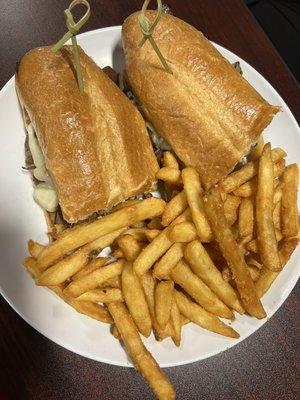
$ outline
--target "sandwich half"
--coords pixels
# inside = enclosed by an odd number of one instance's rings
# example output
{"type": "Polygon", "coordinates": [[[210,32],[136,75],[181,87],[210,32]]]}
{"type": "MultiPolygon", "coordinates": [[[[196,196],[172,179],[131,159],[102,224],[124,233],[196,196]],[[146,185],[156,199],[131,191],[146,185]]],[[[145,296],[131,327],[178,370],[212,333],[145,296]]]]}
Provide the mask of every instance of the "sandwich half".
{"type": "MultiPolygon", "coordinates": [[[[125,53],[125,73],[126,83],[134,94],[144,116],[163,137],[167,140],[178,157],[185,165],[194,167],[198,170],[202,182],[207,189],[232,171],[235,166],[248,151],[268,125],[279,108],[269,105],[256,91],[232,66],[199,31],[183,21],[169,14],[163,14],[154,32],[153,37],[174,74],[166,73],[148,40],[141,48],[137,46],[143,37],[137,18],[138,12],[128,17],[123,24],[122,37],[125,53]]],[[[150,22],[154,19],[156,11],[147,11],[146,16],[150,22]]]]}
{"type": "MultiPolygon", "coordinates": [[[[128,198],[151,191],[155,185],[155,175],[159,167],[153,150],[143,118],[138,111],[112,80],[80,48],[80,57],[84,86],[84,92],[79,91],[72,61],[72,48],[65,45],[59,52],[53,53],[50,47],[41,47],[29,51],[20,62],[16,76],[16,87],[29,135],[32,139],[29,144],[37,164],[34,174],[44,187],[55,191],[64,219],[71,224],[85,219],[98,211],[108,209],[128,198]]],[[[53,211],[55,200],[48,211],[53,211]]]]}

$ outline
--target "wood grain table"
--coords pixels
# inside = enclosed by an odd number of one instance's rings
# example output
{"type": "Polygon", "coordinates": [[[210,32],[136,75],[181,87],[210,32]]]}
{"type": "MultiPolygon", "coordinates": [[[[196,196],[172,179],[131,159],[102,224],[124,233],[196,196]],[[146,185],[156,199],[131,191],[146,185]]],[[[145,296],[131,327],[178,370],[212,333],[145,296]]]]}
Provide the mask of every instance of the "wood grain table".
{"type": "MultiPolygon", "coordinates": [[[[10,307],[1,297],[0,302],[0,400],[46,399],[81,399],[131,399],[142,400],[151,399],[152,395],[140,376],[132,369],[117,367],[91,361],[65,350],[42,336],[25,323],[10,307]]],[[[300,399],[299,336],[300,321],[299,283],[280,310],[255,334],[230,350],[207,360],[186,366],[166,369],[166,372],[176,387],[178,399],[223,399],[263,400],[272,399],[300,399]]],[[[204,32],[208,38],[226,47],[250,63],[275,87],[288,104],[298,121],[300,120],[300,91],[299,86],[270,42],[242,2],[238,0],[165,0],[176,16],[185,20],[204,32]]],[[[14,73],[15,64],[29,48],[56,42],[66,30],[63,11],[69,4],[69,0],[0,0],[0,88],[14,73]]],[[[92,29],[121,24],[125,17],[141,7],[141,0],[90,0],[93,11],[91,17],[84,30],[92,29]]]]}

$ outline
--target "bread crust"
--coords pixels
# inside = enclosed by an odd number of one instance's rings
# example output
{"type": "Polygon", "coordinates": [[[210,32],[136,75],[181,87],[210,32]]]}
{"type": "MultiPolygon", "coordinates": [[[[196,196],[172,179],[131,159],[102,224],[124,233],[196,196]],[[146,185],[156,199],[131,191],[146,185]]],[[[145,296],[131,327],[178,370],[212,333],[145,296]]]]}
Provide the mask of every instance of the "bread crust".
{"type": "Polygon", "coordinates": [[[79,91],[72,63],[72,54],[70,46],[64,46],[59,52],[53,53],[50,47],[42,47],[31,50],[21,60],[16,77],[16,86],[21,105],[27,112],[35,130],[43,153],[45,157],[46,166],[52,177],[58,193],[59,201],[65,220],[72,223],[85,219],[95,212],[111,207],[125,199],[152,190],[158,166],[143,118],[138,111],[129,100],[100,68],[80,48],[80,59],[84,84],[84,93],[79,91]]]}
{"type": "MultiPolygon", "coordinates": [[[[186,165],[196,167],[203,183],[207,188],[216,183],[233,170],[238,161],[249,151],[250,146],[254,143],[271,120],[279,108],[269,105],[244,78],[240,76],[230,64],[199,31],[183,21],[169,14],[162,14],[153,36],[174,74],[168,74],[163,68],[148,40],[141,49],[138,44],[142,37],[136,13],[126,19],[121,29],[126,61],[125,67],[126,81],[135,95],[145,117],[170,144],[177,155],[186,165]]],[[[152,21],[155,11],[147,11],[146,17],[152,21]]]]}

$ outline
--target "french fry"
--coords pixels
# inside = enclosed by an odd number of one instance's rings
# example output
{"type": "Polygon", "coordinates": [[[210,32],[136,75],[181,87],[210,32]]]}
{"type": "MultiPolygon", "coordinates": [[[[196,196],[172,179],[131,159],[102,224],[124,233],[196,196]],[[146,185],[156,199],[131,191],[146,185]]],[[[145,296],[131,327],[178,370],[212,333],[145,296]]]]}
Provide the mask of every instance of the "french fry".
{"type": "MultiPolygon", "coordinates": [[[[258,182],[258,178],[256,175],[255,177],[245,183],[233,191],[233,192],[236,196],[245,197],[250,197],[256,194],[258,182]]],[[[285,166],[285,161],[286,160],[282,159],[275,163],[274,164],[274,179],[278,178],[283,173],[285,166]]]]}
{"type": "Polygon", "coordinates": [[[88,301],[94,303],[106,303],[114,301],[123,301],[123,298],[121,290],[116,288],[110,288],[106,289],[96,289],[86,292],[79,296],[76,300],[81,301],[88,301]]]}
{"type": "Polygon", "coordinates": [[[173,243],[168,237],[170,230],[175,224],[183,222],[190,220],[190,212],[187,208],[187,210],[174,220],[171,225],[166,228],[147,246],[142,251],[134,262],[133,267],[138,276],[142,275],[153,266],[156,261],[170,248],[173,243]]]}
{"type": "Polygon", "coordinates": [[[109,258],[107,257],[100,257],[92,260],[82,268],[82,269],[72,276],[72,281],[73,281],[77,280],[95,270],[103,266],[108,262],[109,258]]]}
{"type": "Polygon", "coordinates": [[[162,167],[156,174],[156,179],[161,180],[169,184],[180,186],[182,185],[181,173],[179,169],[175,168],[166,167],[162,167]]]}
{"type": "MultiPolygon", "coordinates": [[[[111,323],[112,320],[107,310],[103,306],[86,301],[81,302],[77,300],[64,295],[61,285],[56,285],[47,287],[59,296],[63,300],[78,312],[85,315],[89,316],[89,317],[105,323],[111,323]]],[[[36,260],[32,258],[30,259],[28,258],[23,261],[23,264],[33,276],[36,279],[40,278],[41,272],[38,268],[36,260]]]]}
{"type": "Polygon", "coordinates": [[[248,266],[248,270],[250,274],[251,278],[254,281],[252,282],[256,282],[258,279],[260,275],[260,270],[258,269],[254,266],[250,264],[248,266]]]}
{"type": "Polygon", "coordinates": [[[199,241],[195,240],[187,245],[185,249],[184,254],[186,259],[189,263],[193,272],[222,300],[227,306],[235,310],[241,314],[243,314],[244,310],[234,289],[222,278],[222,274],[216,267],[202,245],[199,241]]]}
{"type": "Polygon", "coordinates": [[[178,306],[177,305],[175,297],[173,296],[171,311],[170,318],[171,316],[171,324],[173,328],[174,332],[173,338],[172,338],[176,346],[178,347],[180,346],[182,325],[181,317],[178,306]]]}
{"type": "Polygon", "coordinates": [[[137,241],[133,236],[129,235],[124,235],[117,239],[117,242],[125,257],[127,261],[134,261],[143,248],[143,244],[142,243],[137,241]]]}
{"type": "MultiPolygon", "coordinates": [[[[221,184],[221,188],[227,193],[229,193],[235,190],[243,184],[251,179],[258,174],[258,160],[254,160],[256,161],[251,161],[246,164],[240,169],[232,173],[225,178],[221,184]]],[[[285,157],[286,157],[286,153],[280,148],[274,148],[271,155],[274,163],[285,157]]]]}
{"type": "Polygon", "coordinates": [[[166,227],[167,226],[181,214],[184,212],[184,211],[188,206],[186,195],[184,191],[181,191],[174,197],[167,204],[162,215],[162,225],[166,227]]]}
{"type": "Polygon", "coordinates": [[[261,155],[265,144],[262,134],[258,139],[257,143],[256,144],[251,150],[250,154],[249,155],[250,160],[255,160],[259,158],[260,158],[261,155]]]}
{"type": "Polygon", "coordinates": [[[150,334],[152,329],[152,325],[151,318],[144,292],[141,283],[139,279],[134,272],[131,263],[126,262],[123,269],[121,278],[122,284],[122,290],[126,304],[135,323],[139,331],[147,338],[150,334]]]}
{"type": "Polygon", "coordinates": [[[191,271],[190,267],[182,259],[177,265],[171,272],[171,276],[175,283],[182,287],[194,300],[208,311],[218,316],[226,318],[233,319],[233,314],[231,311],[203,281],[191,271]]]}
{"type": "Polygon", "coordinates": [[[109,279],[119,276],[122,273],[123,263],[122,261],[118,261],[97,269],[75,281],[71,282],[64,290],[65,295],[72,297],[77,297],[84,293],[88,291],[96,288],[100,286],[109,279]]]}
{"type": "Polygon", "coordinates": [[[256,175],[255,177],[250,180],[246,182],[242,185],[233,191],[233,194],[240,197],[245,198],[255,195],[255,194],[257,190],[257,184],[258,180],[256,175]]]}
{"type": "Polygon", "coordinates": [[[110,278],[100,284],[99,285],[98,287],[102,289],[111,288],[121,288],[121,281],[120,276],[115,276],[117,277],[110,278]]]}
{"type": "Polygon", "coordinates": [[[145,347],[134,324],[130,315],[125,306],[122,302],[114,302],[107,305],[109,311],[113,318],[126,349],[136,368],[141,374],[149,385],[158,399],[163,400],[171,400],[175,399],[175,393],[174,389],[150,353],[145,347]]]}
{"type": "Polygon", "coordinates": [[[196,239],[197,237],[197,231],[193,222],[183,222],[179,224],[177,224],[170,230],[169,237],[172,241],[177,242],[186,243],[184,242],[189,242],[196,239]]]}
{"type": "Polygon", "coordinates": [[[228,194],[225,202],[224,203],[224,210],[225,216],[229,225],[233,225],[236,221],[238,217],[238,210],[241,202],[240,198],[234,195],[228,194]]]}
{"type": "Polygon", "coordinates": [[[273,163],[271,157],[271,147],[269,142],[265,146],[261,157],[259,161],[258,184],[256,199],[256,218],[257,238],[259,253],[263,264],[267,268],[273,271],[280,271],[282,268],[278,254],[277,243],[273,221],[273,206],[274,186],[273,163]]]}
{"type": "Polygon", "coordinates": [[[146,239],[150,242],[158,236],[161,232],[161,230],[155,229],[149,229],[145,231],[145,233],[146,239]]]}
{"type": "Polygon", "coordinates": [[[32,240],[29,240],[28,243],[28,250],[30,254],[33,258],[37,259],[38,257],[44,249],[45,247],[44,245],[40,244],[39,243],[32,240]]]}
{"type": "MultiPolygon", "coordinates": [[[[260,299],[267,292],[279,274],[281,272],[274,272],[270,270],[263,266],[262,271],[261,269],[259,278],[255,284],[256,291],[260,299]]],[[[293,237],[291,238],[284,238],[279,246],[279,255],[283,268],[287,263],[299,242],[299,237],[293,237]]]]}
{"type": "Polygon", "coordinates": [[[248,257],[246,261],[247,263],[247,265],[251,265],[255,267],[256,269],[261,270],[263,266],[262,265],[257,259],[252,256],[251,256],[249,257],[248,257]]]}
{"type": "Polygon", "coordinates": [[[127,200],[118,204],[115,206],[114,206],[112,211],[114,212],[124,208],[127,207],[135,205],[142,200],[134,199],[130,199],[132,200],[127,200]]]}
{"type": "Polygon", "coordinates": [[[140,279],[148,306],[152,322],[153,327],[155,331],[155,334],[158,340],[162,340],[166,338],[174,335],[172,324],[168,322],[165,330],[161,329],[156,319],[155,312],[155,294],[156,280],[149,271],[142,275],[140,279]]]}
{"type": "Polygon", "coordinates": [[[151,230],[151,229],[160,230],[164,228],[161,222],[161,218],[160,217],[156,217],[154,218],[147,224],[147,228],[151,230]]]}
{"type": "Polygon", "coordinates": [[[112,328],[112,333],[115,338],[119,340],[121,340],[121,336],[115,324],[114,324],[112,328]]]}
{"type": "Polygon", "coordinates": [[[281,232],[281,230],[277,229],[275,229],[275,233],[276,241],[279,242],[282,240],[283,236],[281,232]]]}
{"type": "Polygon", "coordinates": [[[214,188],[207,193],[204,199],[204,204],[206,213],[210,221],[213,232],[225,259],[226,259],[233,274],[236,285],[244,307],[249,314],[259,318],[264,318],[266,314],[260,301],[256,294],[253,282],[247,269],[247,265],[236,241],[226,219],[223,208],[223,204],[219,192],[218,188],[214,188]]]}
{"type": "Polygon", "coordinates": [[[281,201],[282,196],[282,192],[283,186],[281,182],[276,188],[274,191],[274,194],[273,201],[275,207],[277,203],[281,201]]]}
{"type": "Polygon", "coordinates": [[[83,249],[79,249],[74,253],[66,257],[52,266],[42,273],[40,277],[36,279],[36,284],[43,286],[50,286],[57,285],[64,282],[70,278],[83,268],[88,262],[88,255],[83,249]]]}
{"type": "Polygon", "coordinates": [[[258,240],[254,239],[252,240],[246,244],[246,248],[247,250],[252,252],[254,253],[258,253],[258,248],[257,241],[258,240]]]}
{"type": "Polygon", "coordinates": [[[127,230],[126,230],[125,234],[133,236],[137,241],[146,241],[148,240],[146,236],[146,232],[148,229],[144,227],[140,228],[131,228],[127,230]]]}
{"type": "MultiPolygon", "coordinates": [[[[281,232],[281,201],[280,201],[276,203],[273,210],[273,223],[275,230],[275,237],[276,235],[276,230],[280,232],[281,232]]],[[[278,240],[276,236],[277,242],[278,240]]]]}
{"type": "Polygon", "coordinates": [[[194,223],[200,240],[204,242],[209,242],[211,239],[211,230],[204,212],[203,207],[203,198],[202,200],[203,192],[198,173],[194,168],[186,168],[182,170],[182,178],[184,186],[184,189],[191,212],[193,221],[194,223]]]}
{"type": "Polygon", "coordinates": [[[39,269],[37,265],[36,259],[31,256],[32,257],[26,257],[22,262],[22,264],[32,276],[32,277],[37,278],[41,275],[41,271],[39,269]]]}
{"type": "Polygon", "coordinates": [[[191,321],[203,328],[208,330],[228,337],[235,338],[239,338],[239,334],[232,328],[226,325],[215,315],[209,312],[203,308],[199,305],[190,300],[182,293],[176,290],[175,291],[175,297],[180,313],[186,317],[191,321]]]}
{"type": "Polygon", "coordinates": [[[100,251],[105,248],[113,244],[113,243],[119,236],[125,232],[127,232],[127,228],[121,228],[103,236],[91,242],[82,247],[89,253],[96,251],[100,251]]]}
{"type": "Polygon", "coordinates": [[[153,271],[153,275],[159,279],[167,279],[172,270],[177,264],[181,259],[183,257],[183,253],[184,245],[181,243],[174,243],[168,250],[155,265],[153,271]]]}
{"type": "Polygon", "coordinates": [[[161,328],[161,329],[165,329],[166,326],[170,319],[172,305],[173,297],[174,282],[169,280],[170,281],[162,281],[157,284],[155,290],[155,313],[156,319],[161,328]]]}
{"type": "Polygon", "coordinates": [[[253,199],[251,198],[243,198],[240,205],[239,210],[238,226],[239,232],[239,236],[242,238],[246,238],[244,237],[250,236],[250,240],[253,235],[254,225],[254,208],[253,199]]]}
{"type": "Polygon", "coordinates": [[[179,169],[179,165],[174,155],[169,151],[165,151],[163,154],[163,163],[164,167],[167,167],[175,169],[179,169]]]}
{"type": "Polygon", "coordinates": [[[134,229],[137,228],[137,229],[141,228],[145,228],[146,226],[146,222],[144,221],[140,221],[136,222],[130,225],[130,228],[134,229]]]}
{"type": "Polygon", "coordinates": [[[299,180],[299,170],[297,164],[292,164],[287,166],[283,174],[282,180],[283,182],[283,188],[281,204],[281,210],[282,232],[283,236],[286,237],[296,236],[299,230],[299,222],[297,202],[297,195],[299,180]]]}
{"type": "Polygon", "coordinates": [[[111,254],[113,258],[118,259],[125,258],[125,256],[123,252],[120,248],[118,248],[114,250],[111,254]]]}
{"type": "Polygon", "coordinates": [[[44,250],[38,257],[38,263],[41,268],[46,268],[69,252],[77,248],[119,229],[124,228],[136,222],[161,215],[165,206],[165,202],[161,199],[153,198],[149,198],[129,207],[124,208],[102,218],[92,222],[82,224],[64,231],[57,240],[44,250]]]}

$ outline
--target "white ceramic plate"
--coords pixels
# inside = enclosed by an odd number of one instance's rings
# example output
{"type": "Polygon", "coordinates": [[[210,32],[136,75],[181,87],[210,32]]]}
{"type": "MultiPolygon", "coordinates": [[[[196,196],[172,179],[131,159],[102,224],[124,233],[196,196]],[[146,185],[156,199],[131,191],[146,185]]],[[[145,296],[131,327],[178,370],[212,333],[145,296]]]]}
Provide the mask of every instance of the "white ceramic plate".
{"type": "MultiPolygon", "coordinates": [[[[0,207],[0,291],[7,301],[21,317],[42,334],[56,343],[80,355],[103,362],[123,366],[132,366],[124,350],[110,333],[110,327],[77,313],[48,290],[37,286],[19,263],[26,255],[26,242],[30,238],[46,243],[46,227],[42,212],[32,199],[32,185],[29,175],[21,170],[24,160],[24,143],[25,133],[12,78],[0,92],[0,180],[1,184],[0,207]]],[[[242,341],[264,324],[282,304],[292,290],[299,276],[300,270],[297,266],[300,256],[299,248],[262,301],[269,317],[261,321],[246,316],[238,317],[232,325],[240,334],[240,340],[229,339],[204,330],[191,323],[184,328],[181,348],[176,348],[170,339],[157,343],[152,336],[144,342],[162,367],[181,365],[207,358],[231,347],[242,341]]],[[[219,51],[231,62],[240,61],[246,79],[271,103],[282,106],[282,111],[274,120],[265,133],[265,137],[271,140],[273,146],[281,146],[288,152],[288,162],[300,162],[300,130],[285,102],[266,80],[248,64],[226,49],[216,45],[219,51]]],[[[78,35],[78,42],[90,56],[101,66],[112,65],[120,72],[123,64],[123,53],[120,38],[120,27],[110,27],[78,35]]]]}

